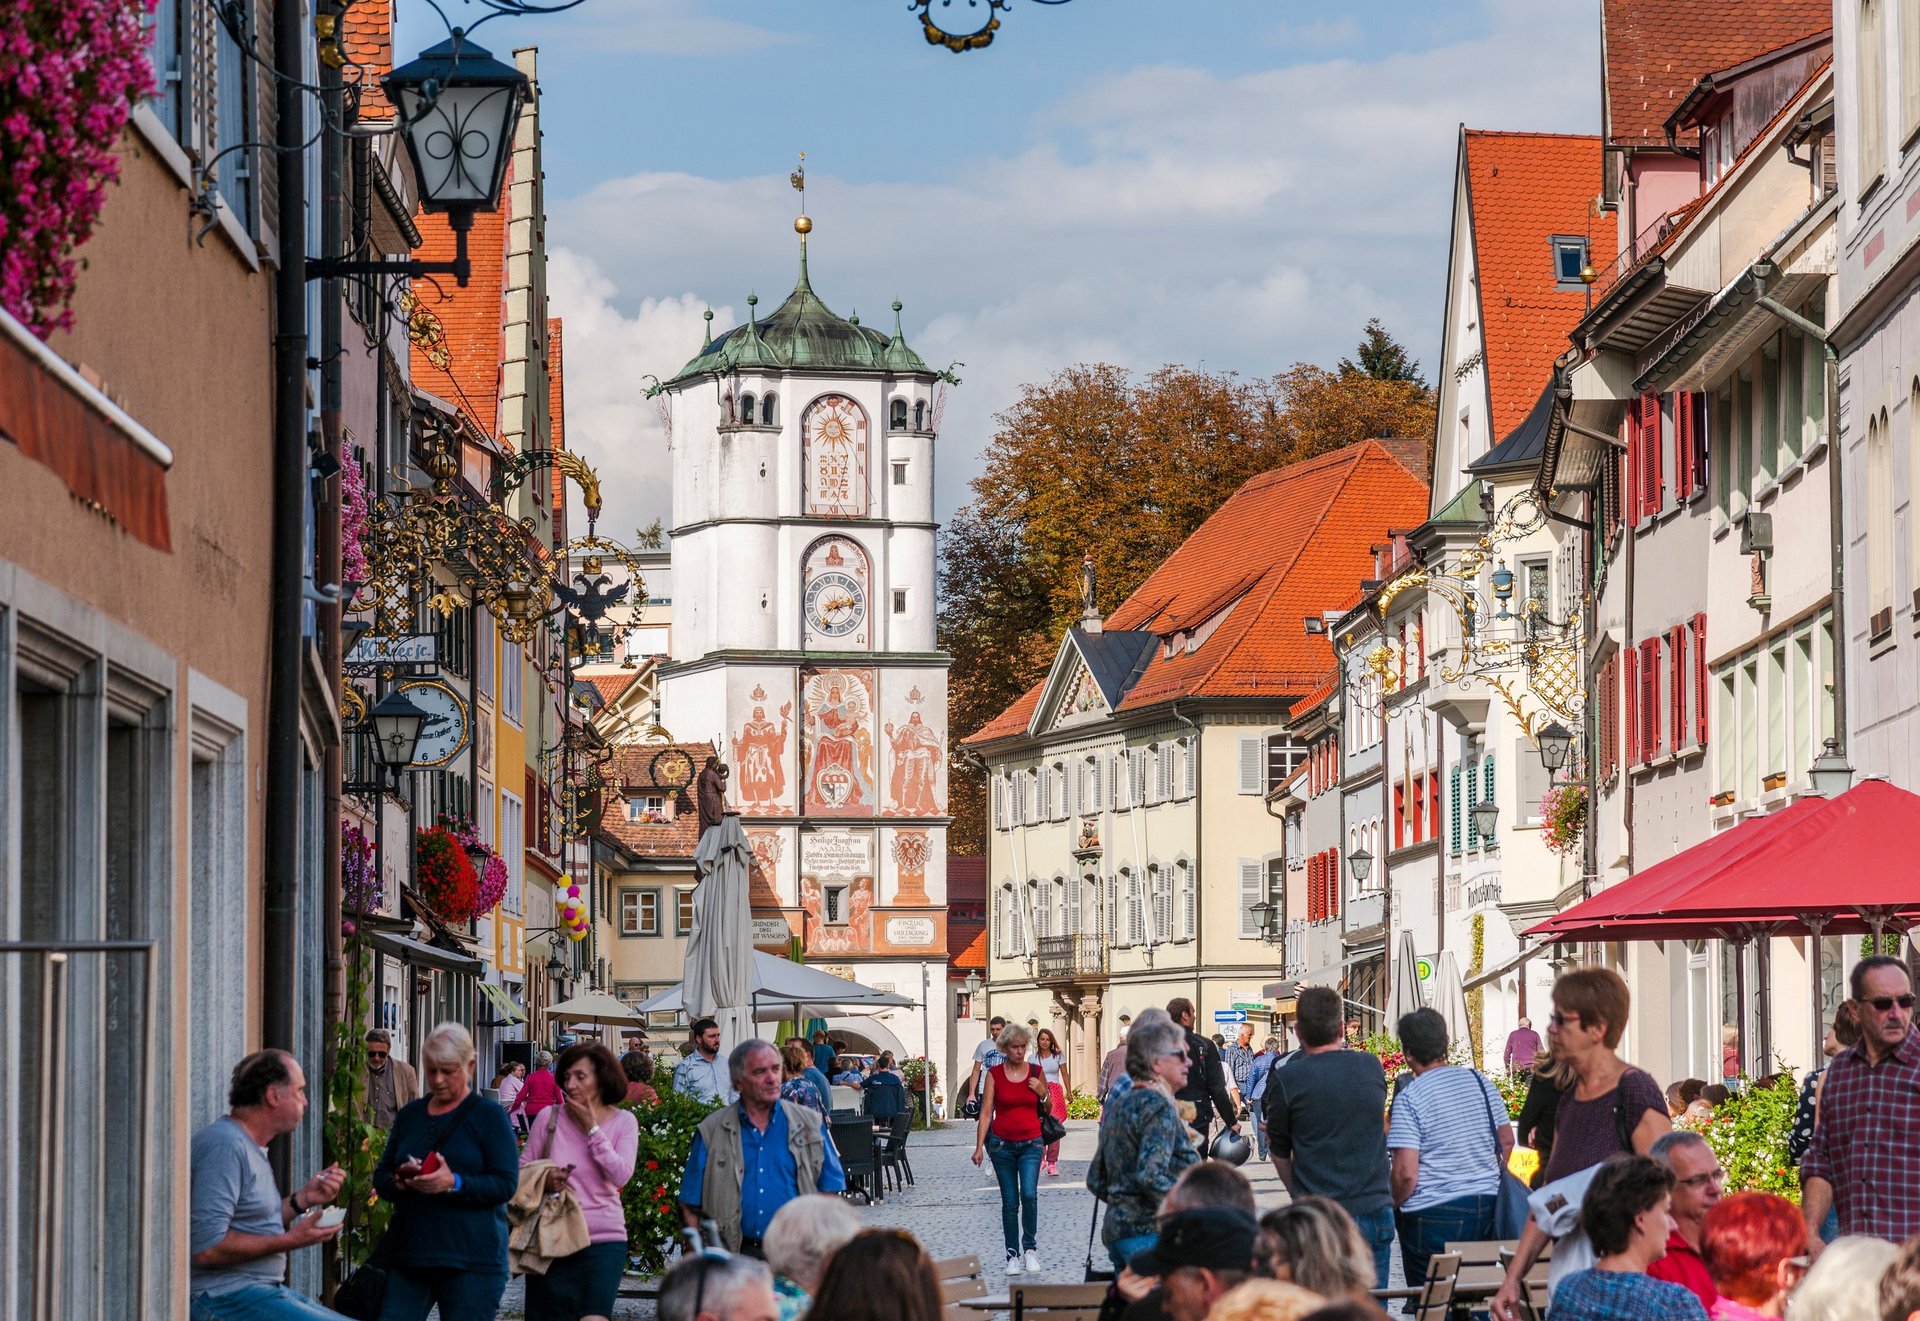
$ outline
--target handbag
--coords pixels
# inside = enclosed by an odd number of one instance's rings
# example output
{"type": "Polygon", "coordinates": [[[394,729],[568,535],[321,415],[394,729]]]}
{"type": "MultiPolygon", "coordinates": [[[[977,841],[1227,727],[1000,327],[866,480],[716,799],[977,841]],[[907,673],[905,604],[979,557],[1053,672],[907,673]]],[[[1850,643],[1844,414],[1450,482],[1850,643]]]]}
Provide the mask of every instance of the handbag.
{"type": "Polygon", "coordinates": [[[1043,1106],[1040,1110],[1040,1135],[1043,1143],[1050,1145],[1061,1141],[1068,1132],[1065,1123],[1052,1114],[1050,1109],[1043,1106]]]}
{"type": "Polygon", "coordinates": [[[1495,1204],[1493,1234],[1498,1239],[1517,1239],[1522,1236],[1529,1216],[1529,1190],[1504,1161],[1499,1161],[1499,1123],[1494,1117],[1484,1083],[1481,1083],[1481,1092],[1489,1123],[1500,1172],[1495,1204]]]}
{"type": "MultiPolygon", "coordinates": [[[[405,1221],[404,1204],[400,1204],[365,1261],[337,1287],[331,1305],[333,1310],[356,1321],[377,1321],[381,1313],[393,1256],[401,1239],[405,1221]]],[[[455,1112],[438,1134],[430,1149],[437,1149],[455,1127],[469,1116],[476,1093],[455,1112]]]]}

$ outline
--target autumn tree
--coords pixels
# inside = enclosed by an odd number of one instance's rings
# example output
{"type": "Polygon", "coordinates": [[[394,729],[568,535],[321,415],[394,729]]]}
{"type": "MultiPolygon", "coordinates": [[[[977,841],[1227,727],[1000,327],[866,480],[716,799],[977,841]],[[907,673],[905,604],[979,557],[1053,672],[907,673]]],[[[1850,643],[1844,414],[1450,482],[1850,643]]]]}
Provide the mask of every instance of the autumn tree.
{"type": "MultiPolygon", "coordinates": [[[[1429,437],[1434,426],[1432,399],[1422,383],[1332,372],[1303,363],[1274,378],[1253,379],[1169,365],[1140,380],[1111,364],[1081,364],[1031,385],[997,419],[969,500],[942,533],[940,642],[952,658],[948,718],[956,742],[980,729],[1046,674],[1062,634],[1081,614],[1081,561],[1090,554],[1096,567],[1098,608],[1109,614],[1238,487],[1257,474],[1372,436],[1429,437]]],[[[954,852],[979,852],[986,837],[984,786],[978,769],[957,752],[951,768],[954,852]]]]}
{"type": "Polygon", "coordinates": [[[1387,332],[1378,318],[1371,318],[1364,327],[1362,340],[1356,350],[1358,361],[1344,357],[1336,368],[1341,377],[1362,375],[1378,380],[1425,384],[1420,374],[1418,361],[1412,359],[1405,348],[1387,332]]]}

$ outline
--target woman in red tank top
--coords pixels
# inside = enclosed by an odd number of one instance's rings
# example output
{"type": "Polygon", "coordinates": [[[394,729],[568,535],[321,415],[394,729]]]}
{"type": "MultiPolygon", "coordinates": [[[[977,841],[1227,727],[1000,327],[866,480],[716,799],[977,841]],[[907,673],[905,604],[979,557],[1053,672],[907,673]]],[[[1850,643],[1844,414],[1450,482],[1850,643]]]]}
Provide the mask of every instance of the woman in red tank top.
{"type": "Polygon", "coordinates": [[[1001,1196],[1007,1275],[1036,1274],[1041,1270],[1037,1249],[1037,1187],[1044,1145],[1041,1140],[1040,1109],[1048,1097],[1043,1071],[1026,1061],[1032,1034],[1019,1024],[1008,1024],[996,1041],[1006,1060],[986,1072],[973,1161],[977,1165],[990,1156],[1001,1196]]]}

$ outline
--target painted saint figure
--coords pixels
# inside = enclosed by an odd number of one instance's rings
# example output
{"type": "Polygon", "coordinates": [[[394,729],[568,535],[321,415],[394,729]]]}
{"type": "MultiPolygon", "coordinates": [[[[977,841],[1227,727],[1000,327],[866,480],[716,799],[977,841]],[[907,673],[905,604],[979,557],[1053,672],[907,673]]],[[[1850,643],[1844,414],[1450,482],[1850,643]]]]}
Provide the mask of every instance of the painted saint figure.
{"type": "Polygon", "coordinates": [[[920,711],[913,711],[906,726],[897,728],[890,722],[884,728],[893,752],[893,765],[889,788],[893,810],[916,815],[938,815],[939,809],[936,791],[940,752],[939,737],[933,728],[924,724],[920,711]]]}
{"type": "Polygon", "coordinates": [[[740,795],[743,805],[749,808],[776,808],[784,791],[784,765],[792,703],[781,705],[778,725],[766,717],[764,707],[754,706],[751,718],[731,741],[735,757],[740,769],[740,795]]]}
{"type": "Polygon", "coordinates": [[[872,758],[863,719],[866,713],[858,694],[849,697],[838,682],[829,685],[824,698],[810,710],[811,730],[809,742],[808,799],[836,808],[870,806],[868,790],[872,783],[872,758]]]}

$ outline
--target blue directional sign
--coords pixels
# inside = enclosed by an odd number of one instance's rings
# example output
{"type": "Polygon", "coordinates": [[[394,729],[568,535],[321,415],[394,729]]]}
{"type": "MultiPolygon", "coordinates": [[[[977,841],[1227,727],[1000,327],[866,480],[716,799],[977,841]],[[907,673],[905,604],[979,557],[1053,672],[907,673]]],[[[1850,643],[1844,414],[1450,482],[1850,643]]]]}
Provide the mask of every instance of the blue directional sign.
{"type": "Polygon", "coordinates": [[[1231,1009],[1229,1010],[1216,1010],[1213,1014],[1213,1019],[1216,1024],[1235,1024],[1247,1021],[1247,1011],[1239,1009],[1231,1009]]]}

